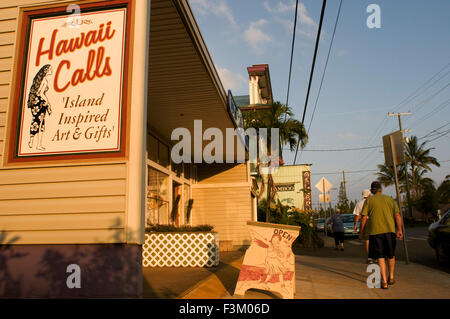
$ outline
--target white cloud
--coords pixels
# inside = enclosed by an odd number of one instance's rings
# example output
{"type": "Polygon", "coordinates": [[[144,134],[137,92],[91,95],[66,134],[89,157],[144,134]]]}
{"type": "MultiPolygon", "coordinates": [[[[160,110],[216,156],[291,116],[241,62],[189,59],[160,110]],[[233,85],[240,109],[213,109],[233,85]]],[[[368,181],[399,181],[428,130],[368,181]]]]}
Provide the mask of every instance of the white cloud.
{"type": "Polygon", "coordinates": [[[316,24],[312,18],[308,14],[306,7],[303,3],[299,3],[298,10],[298,17],[301,24],[305,24],[305,25],[313,27],[317,25],[316,24]]]}
{"type": "Polygon", "coordinates": [[[232,26],[236,27],[237,25],[236,21],[233,14],[231,10],[228,6],[226,0],[189,0],[189,2],[199,14],[204,15],[211,13],[218,17],[225,17],[232,26]]]}
{"type": "MultiPolygon", "coordinates": [[[[274,7],[270,6],[269,2],[265,1],[263,5],[268,12],[274,15],[274,20],[283,26],[287,31],[291,32],[293,27],[294,22],[291,16],[288,16],[287,13],[293,14],[295,10],[295,2],[291,1],[287,3],[280,1],[274,7]]],[[[307,9],[304,3],[299,2],[298,9],[298,20],[296,33],[301,35],[307,38],[312,39],[316,38],[318,24],[314,20],[309,14],[307,9]]]]}
{"type": "Polygon", "coordinates": [[[268,23],[265,19],[261,19],[255,22],[251,22],[247,30],[245,30],[244,34],[244,38],[253,49],[259,52],[262,52],[264,43],[271,42],[272,42],[272,38],[261,29],[261,27],[268,23]]]}
{"type": "Polygon", "coordinates": [[[233,72],[226,68],[220,68],[220,67],[216,65],[216,68],[219,74],[220,78],[225,90],[229,90],[237,92],[242,91],[246,89],[248,90],[248,79],[241,74],[237,73],[233,73],[233,72]]]}
{"type": "Polygon", "coordinates": [[[289,2],[291,3],[287,4],[281,1],[279,1],[275,7],[271,7],[268,1],[265,1],[263,4],[266,9],[269,13],[281,14],[290,11],[295,10],[295,3],[291,1],[289,2]]]}

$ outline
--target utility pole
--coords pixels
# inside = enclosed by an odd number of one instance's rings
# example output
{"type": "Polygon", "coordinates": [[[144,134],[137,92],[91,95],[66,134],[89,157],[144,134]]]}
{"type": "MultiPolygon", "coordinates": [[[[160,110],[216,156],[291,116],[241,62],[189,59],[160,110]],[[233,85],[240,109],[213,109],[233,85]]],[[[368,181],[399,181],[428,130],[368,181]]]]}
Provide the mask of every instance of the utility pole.
{"type": "Polygon", "coordinates": [[[343,174],[343,178],[344,192],[345,198],[347,198],[346,187],[345,173],[344,169],[342,173],[343,174]]]}
{"type": "Polygon", "coordinates": [[[393,161],[393,166],[395,181],[397,198],[400,214],[402,221],[403,243],[404,248],[405,252],[405,260],[406,264],[409,264],[409,256],[406,241],[406,234],[403,216],[402,210],[401,199],[400,195],[398,178],[397,165],[398,165],[397,160],[397,155],[395,147],[394,138],[391,133],[390,137],[390,142],[393,161]]]}
{"type": "MultiPolygon", "coordinates": [[[[403,138],[402,143],[402,145],[403,155],[405,159],[405,178],[407,195],[408,211],[409,218],[412,218],[412,209],[410,191],[408,173],[407,163],[405,153],[405,142],[403,138]]],[[[410,115],[411,113],[410,111],[406,113],[388,113],[388,117],[394,116],[398,116],[399,129],[403,134],[403,131],[401,121],[401,116],[404,115],[410,115]]]]}

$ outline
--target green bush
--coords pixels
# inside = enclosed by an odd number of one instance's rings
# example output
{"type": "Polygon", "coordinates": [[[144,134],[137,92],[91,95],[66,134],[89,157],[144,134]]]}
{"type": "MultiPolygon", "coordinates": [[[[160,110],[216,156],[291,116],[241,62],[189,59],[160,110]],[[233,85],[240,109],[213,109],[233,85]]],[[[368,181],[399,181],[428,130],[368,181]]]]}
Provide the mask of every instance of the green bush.
{"type": "Polygon", "coordinates": [[[178,226],[170,225],[153,224],[146,227],[146,232],[208,232],[213,230],[213,226],[209,225],[187,226],[189,225],[182,226],[176,227],[178,226]]]}
{"type": "MultiPolygon", "coordinates": [[[[312,226],[314,217],[313,212],[304,212],[288,205],[283,205],[278,199],[277,204],[271,203],[270,208],[270,218],[268,222],[273,223],[300,226],[301,228],[299,237],[296,238],[296,243],[306,248],[320,248],[325,246],[322,238],[320,238],[316,230],[312,226]]],[[[267,200],[261,200],[258,206],[258,221],[266,221],[266,216],[267,200]]]]}

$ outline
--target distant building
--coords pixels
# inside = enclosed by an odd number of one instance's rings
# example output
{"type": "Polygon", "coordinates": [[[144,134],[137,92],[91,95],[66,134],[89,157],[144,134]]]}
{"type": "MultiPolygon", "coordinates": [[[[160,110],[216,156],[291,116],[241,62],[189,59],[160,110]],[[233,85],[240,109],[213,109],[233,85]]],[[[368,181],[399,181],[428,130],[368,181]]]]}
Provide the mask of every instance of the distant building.
{"type": "Polygon", "coordinates": [[[272,90],[270,76],[269,68],[268,64],[256,64],[247,68],[249,76],[249,95],[235,96],[234,99],[236,103],[242,111],[258,110],[263,109],[268,109],[273,102],[272,90]]]}
{"type": "MultiPolygon", "coordinates": [[[[292,206],[301,210],[311,210],[312,208],[310,172],[311,164],[304,164],[300,165],[280,166],[276,172],[272,174],[273,182],[276,193],[274,199],[275,201],[279,200],[284,205],[292,206]]],[[[268,193],[264,192],[263,191],[262,198],[266,198],[268,193]]]]}

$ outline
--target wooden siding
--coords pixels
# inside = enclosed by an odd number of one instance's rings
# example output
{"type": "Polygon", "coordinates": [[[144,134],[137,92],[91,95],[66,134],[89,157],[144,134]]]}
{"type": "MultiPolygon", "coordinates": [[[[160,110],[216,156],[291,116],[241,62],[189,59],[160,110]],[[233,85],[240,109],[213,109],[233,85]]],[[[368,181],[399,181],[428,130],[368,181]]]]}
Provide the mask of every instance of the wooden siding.
{"type": "Polygon", "coordinates": [[[6,169],[0,170],[0,231],[7,231],[8,238],[17,237],[15,244],[74,243],[97,243],[124,242],[126,219],[126,164],[112,164],[110,165],[97,165],[19,169],[6,169]]]}
{"type": "Polygon", "coordinates": [[[26,0],[2,0],[0,4],[0,193],[0,232],[6,231],[6,240],[17,237],[15,244],[76,244],[125,242],[127,165],[123,163],[112,164],[72,165],[53,167],[2,169],[8,113],[16,33],[18,15],[19,11],[18,6],[54,2],[58,1],[26,0]]]}
{"type": "Polygon", "coordinates": [[[218,232],[220,241],[229,240],[233,241],[233,246],[250,245],[250,236],[246,226],[246,222],[252,219],[251,200],[250,187],[237,187],[197,188],[193,187],[192,191],[194,200],[194,206],[192,214],[192,221],[194,225],[203,224],[209,224],[214,226],[214,230],[218,232]]]}
{"type": "Polygon", "coordinates": [[[199,184],[234,183],[241,182],[243,183],[248,182],[247,177],[247,164],[244,163],[240,164],[227,164],[204,164],[198,165],[198,172],[197,172],[199,184]]]}

